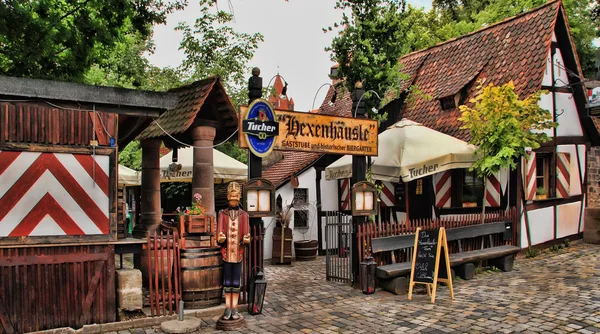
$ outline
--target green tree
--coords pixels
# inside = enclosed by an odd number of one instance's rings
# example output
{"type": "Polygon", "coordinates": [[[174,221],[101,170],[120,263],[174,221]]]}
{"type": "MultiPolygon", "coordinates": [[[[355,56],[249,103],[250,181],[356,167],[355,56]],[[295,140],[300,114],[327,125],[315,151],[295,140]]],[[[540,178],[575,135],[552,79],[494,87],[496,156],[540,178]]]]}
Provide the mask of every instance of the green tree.
{"type": "Polygon", "coordinates": [[[126,34],[140,35],[144,39],[151,36],[153,25],[164,23],[168,13],[183,7],[185,0],[164,1],[160,0],[85,0],[75,1],[53,0],[34,0],[30,1],[0,1],[0,73],[13,76],[43,77],[82,82],[84,75],[92,65],[101,62],[106,49],[110,49],[125,38],[126,34]]]}
{"type": "MultiPolygon", "coordinates": [[[[479,86],[477,95],[466,104],[459,107],[462,115],[459,119],[463,124],[462,128],[469,130],[471,138],[469,142],[478,147],[474,154],[478,157],[471,168],[484,180],[484,197],[486,180],[489,176],[503,168],[515,169],[520,158],[526,156],[526,148],[537,149],[543,143],[551,139],[541,131],[558,126],[552,119],[552,114],[538,105],[541,95],[547,92],[539,91],[522,100],[518,97],[512,81],[501,86],[489,85],[485,87],[479,86]]],[[[484,214],[486,205],[482,205],[484,214]]]]}
{"type": "Polygon", "coordinates": [[[139,141],[135,140],[127,145],[124,149],[119,152],[119,164],[130,168],[137,171],[141,171],[142,159],[142,152],[139,141]]]}

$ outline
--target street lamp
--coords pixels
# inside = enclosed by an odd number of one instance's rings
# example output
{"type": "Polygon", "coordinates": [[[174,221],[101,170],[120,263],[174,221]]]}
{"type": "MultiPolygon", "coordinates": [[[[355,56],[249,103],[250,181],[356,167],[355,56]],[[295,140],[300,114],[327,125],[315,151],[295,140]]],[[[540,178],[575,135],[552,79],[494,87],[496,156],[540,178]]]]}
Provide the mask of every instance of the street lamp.
{"type": "MultiPolygon", "coordinates": [[[[375,90],[369,90],[365,92],[361,84],[363,83],[357,82],[354,90],[352,93],[353,108],[354,110],[353,117],[357,117],[356,116],[360,108],[362,116],[367,112],[364,108],[366,104],[362,100],[365,95],[369,93],[374,93],[381,102],[382,99],[375,90]]],[[[373,108],[374,113],[378,109],[373,108]]]]}
{"type": "Polygon", "coordinates": [[[257,266],[253,269],[259,269],[257,273],[251,277],[249,286],[248,311],[249,314],[254,315],[261,314],[262,312],[265,294],[266,292],[267,282],[264,278],[263,272],[257,266]]]}
{"type": "Polygon", "coordinates": [[[287,90],[288,84],[284,77],[278,73],[270,79],[268,84],[267,86],[266,93],[268,97],[269,95],[269,88],[273,80],[274,79],[278,76],[280,76],[284,81],[284,86],[281,93],[280,98],[284,98],[287,94],[287,90]]]}
{"type": "Polygon", "coordinates": [[[315,94],[312,105],[310,111],[314,110],[314,106],[316,101],[317,96],[321,89],[326,86],[330,86],[334,88],[334,92],[332,97],[330,100],[329,105],[332,106],[333,106],[337,99],[337,91],[335,88],[335,86],[330,83],[326,83],[322,85],[321,85],[315,94]]]}

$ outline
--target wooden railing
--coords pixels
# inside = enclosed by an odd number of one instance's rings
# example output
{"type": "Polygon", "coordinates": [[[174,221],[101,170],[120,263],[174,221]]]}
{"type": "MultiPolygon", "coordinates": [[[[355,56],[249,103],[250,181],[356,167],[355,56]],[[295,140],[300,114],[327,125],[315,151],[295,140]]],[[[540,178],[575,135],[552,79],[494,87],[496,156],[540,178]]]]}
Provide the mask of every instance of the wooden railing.
{"type": "MultiPolygon", "coordinates": [[[[366,255],[371,253],[371,239],[375,238],[416,233],[415,232],[418,227],[426,229],[435,229],[441,227],[448,229],[467,226],[482,224],[481,213],[477,214],[473,214],[459,215],[451,217],[444,217],[436,219],[422,219],[394,222],[369,222],[359,225],[357,230],[359,260],[363,261],[366,255]]],[[[485,214],[484,222],[488,223],[504,221],[512,221],[513,237],[509,244],[517,245],[517,233],[518,229],[516,225],[516,207],[506,211],[493,211],[485,214]]],[[[409,256],[408,252],[398,252],[391,254],[372,254],[378,265],[409,261],[409,256]]],[[[462,247],[464,251],[482,248],[482,243],[487,242],[481,238],[474,238],[471,240],[466,240],[462,242],[462,247]]],[[[450,253],[454,253],[458,251],[458,247],[453,243],[449,243],[449,249],[450,253]]],[[[502,236],[499,235],[494,237],[494,243],[502,243],[502,236]]]]}
{"type": "Polygon", "coordinates": [[[149,274],[148,277],[149,281],[150,307],[152,316],[167,315],[171,315],[179,312],[179,302],[182,298],[182,289],[180,255],[181,243],[177,231],[165,230],[148,235],[147,242],[148,258],[147,256],[149,274]]]}

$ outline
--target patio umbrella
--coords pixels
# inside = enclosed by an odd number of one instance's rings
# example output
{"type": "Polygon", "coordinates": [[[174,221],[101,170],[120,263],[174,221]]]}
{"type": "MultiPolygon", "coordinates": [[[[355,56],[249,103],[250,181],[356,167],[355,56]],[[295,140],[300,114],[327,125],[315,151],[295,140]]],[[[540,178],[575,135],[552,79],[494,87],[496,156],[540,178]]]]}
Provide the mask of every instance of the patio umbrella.
{"type": "Polygon", "coordinates": [[[140,173],[134,170],[124,166],[120,165],[118,165],[118,184],[120,185],[131,186],[136,186],[141,184],[139,175],[140,173]]]}
{"type": "MultiPolygon", "coordinates": [[[[160,158],[161,182],[191,182],[192,178],[193,164],[193,148],[187,147],[178,149],[178,160],[177,164],[181,164],[181,169],[176,171],[169,170],[169,167],[172,163],[172,151],[160,158]]],[[[214,179],[224,182],[235,180],[247,180],[248,167],[243,163],[238,161],[215,149],[213,151],[214,179]]]]}
{"type": "MultiPolygon", "coordinates": [[[[469,168],[475,160],[474,153],[476,147],[466,142],[434,130],[412,121],[403,118],[401,121],[391,126],[379,135],[378,156],[373,157],[371,171],[373,178],[377,180],[396,182],[400,180],[407,182],[443,171],[456,168],[469,168]]],[[[348,155],[343,157],[326,168],[326,180],[348,178],[352,176],[352,156],[348,155]]]]}

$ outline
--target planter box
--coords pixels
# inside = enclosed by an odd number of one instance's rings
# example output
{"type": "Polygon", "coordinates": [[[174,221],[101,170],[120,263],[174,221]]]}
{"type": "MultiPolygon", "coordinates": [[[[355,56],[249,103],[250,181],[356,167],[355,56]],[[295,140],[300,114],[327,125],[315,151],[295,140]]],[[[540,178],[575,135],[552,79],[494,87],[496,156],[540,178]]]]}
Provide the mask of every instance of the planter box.
{"type": "Polygon", "coordinates": [[[180,221],[181,226],[185,229],[185,232],[190,233],[205,233],[209,231],[209,220],[206,216],[202,215],[189,215],[185,216],[181,216],[180,221]]]}
{"type": "Polygon", "coordinates": [[[292,246],[293,234],[291,229],[289,228],[282,229],[281,227],[275,227],[273,233],[273,237],[272,258],[271,260],[272,264],[291,264],[292,260],[292,246]]]}
{"type": "Polygon", "coordinates": [[[545,195],[536,195],[536,199],[539,200],[546,200],[547,198],[547,194],[543,194],[545,195]]]}
{"type": "Polygon", "coordinates": [[[462,205],[464,208],[468,208],[477,207],[477,203],[475,202],[466,202],[462,203],[462,205]]]}

